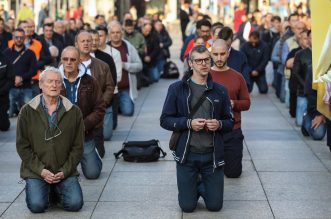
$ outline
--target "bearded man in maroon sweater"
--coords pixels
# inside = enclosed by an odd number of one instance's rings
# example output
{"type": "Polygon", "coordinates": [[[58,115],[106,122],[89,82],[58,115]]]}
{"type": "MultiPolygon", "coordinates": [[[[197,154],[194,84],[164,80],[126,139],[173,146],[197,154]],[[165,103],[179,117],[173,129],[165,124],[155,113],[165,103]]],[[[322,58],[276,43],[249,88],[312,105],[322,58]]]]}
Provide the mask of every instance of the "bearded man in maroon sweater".
{"type": "Polygon", "coordinates": [[[241,111],[247,111],[250,107],[250,99],[248,90],[245,79],[241,74],[227,66],[227,61],[229,54],[229,49],[225,41],[221,39],[217,39],[213,44],[211,50],[211,55],[215,65],[211,69],[211,74],[214,81],[226,87],[229,95],[234,116],[234,126],[232,131],[225,133],[223,137],[224,143],[224,155],[225,165],[224,174],[229,178],[236,178],[240,177],[242,171],[243,141],[244,137],[242,133],[241,126],[241,111]]]}

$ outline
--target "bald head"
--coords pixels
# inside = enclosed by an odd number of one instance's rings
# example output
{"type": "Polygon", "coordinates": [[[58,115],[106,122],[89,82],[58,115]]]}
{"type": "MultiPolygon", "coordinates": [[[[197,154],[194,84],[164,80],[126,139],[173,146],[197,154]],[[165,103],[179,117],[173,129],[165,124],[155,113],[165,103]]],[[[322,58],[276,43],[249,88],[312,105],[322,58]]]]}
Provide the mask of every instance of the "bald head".
{"type": "Polygon", "coordinates": [[[63,55],[63,54],[67,53],[69,51],[74,51],[72,52],[76,53],[75,57],[79,58],[80,54],[79,50],[77,48],[73,46],[69,46],[65,48],[64,48],[61,54],[61,58],[63,55]]]}
{"type": "Polygon", "coordinates": [[[214,41],[214,42],[211,49],[211,56],[214,62],[214,66],[215,70],[224,70],[226,67],[227,69],[227,61],[229,54],[229,49],[227,44],[226,41],[225,41],[221,39],[218,39],[214,41]]]}
{"type": "Polygon", "coordinates": [[[300,39],[300,36],[302,32],[306,30],[306,25],[305,23],[301,21],[297,21],[296,23],[295,21],[294,28],[294,32],[297,39],[300,39]]]}
{"type": "Polygon", "coordinates": [[[63,64],[63,68],[66,75],[66,76],[70,75],[74,75],[78,74],[78,68],[80,61],[80,54],[78,49],[72,46],[68,46],[62,51],[61,58],[61,63],[63,64]]]}
{"type": "Polygon", "coordinates": [[[75,42],[75,46],[79,51],[81,56],[89,56],[90,53],[92,48],[92,37],[91,33],[90,33],[86,31],[81,31],[76,35],[75,42]]]}
{"type": "Polygon", "coordinates": [[[220,47],[228,49],[228,46],[225,40],[221,39],[218,39],[214,41],[212,46],[212,50],[214,47],[220,47]]]}

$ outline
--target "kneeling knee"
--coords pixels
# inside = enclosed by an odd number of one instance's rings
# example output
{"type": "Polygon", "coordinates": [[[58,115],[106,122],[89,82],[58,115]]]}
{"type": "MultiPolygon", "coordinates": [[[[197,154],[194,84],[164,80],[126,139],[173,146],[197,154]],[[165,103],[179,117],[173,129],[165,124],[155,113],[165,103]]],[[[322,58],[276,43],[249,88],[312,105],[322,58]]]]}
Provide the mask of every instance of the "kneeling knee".
{"type": "Polygon", "coordinates": [[[223,206],[223,203],[212,203],[214,204],[210,204],[206,205],[207,210],[214,212],[217,212],[221,210],[223,206]]]}
{"type": "Polygon", "coordinates": [[[224,173],[227,178],[239,178],[241,176],[242,170],[240,169],[241,170],[231,171],[226,171],[225,169],[224,173]]]}
{"type": "Polygon", "coordinates": [[[41,213],[45,212],[46,208],[47,210],[48,205],[43,203],[29,203],[28,206],[29,210],[33,213],[41,213]]]}
{"type": "Polygon", "coordinates": [[[100,172],[98,171],[94,171],[96,172],[92,172],[84,173],[84,176],[88,179],[98,179],[100,175],[100,172]]]}
{"type": "Polygon", "coordinates": [[[70,203],[68,203],[64,204],[63,208],[67,211],[75,212],[80,210],[82,208],[83,204],[83,200],[79,200],[77,201],[73,201],[70,203]]]}
{"type": "Polygon", "coordinates": [[[180,204],[180,206],[183,212],[188,213],[192,213],[196,208],[196,204],[180,204]]]}

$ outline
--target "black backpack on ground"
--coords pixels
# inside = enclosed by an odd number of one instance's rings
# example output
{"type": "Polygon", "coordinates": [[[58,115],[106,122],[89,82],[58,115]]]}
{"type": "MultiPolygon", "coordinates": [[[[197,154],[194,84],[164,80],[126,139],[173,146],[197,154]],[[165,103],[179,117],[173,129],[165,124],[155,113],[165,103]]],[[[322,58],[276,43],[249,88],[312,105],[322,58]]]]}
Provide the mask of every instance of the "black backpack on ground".
{"type": "Polygon", "coordinates": [[[179,73],[178,67],[177,66],[174,62],[170,61],[169,61],[164,65],[163,74],[162,73],[161,78],[168,79],[178,79],[180,74],[179,73]]]}

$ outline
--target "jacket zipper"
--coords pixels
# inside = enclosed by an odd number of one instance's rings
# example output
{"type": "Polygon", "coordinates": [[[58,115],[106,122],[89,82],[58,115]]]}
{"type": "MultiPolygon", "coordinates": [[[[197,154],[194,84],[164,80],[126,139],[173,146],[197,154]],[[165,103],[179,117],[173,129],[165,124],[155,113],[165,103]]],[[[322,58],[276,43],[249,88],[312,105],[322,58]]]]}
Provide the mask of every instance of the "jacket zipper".
{"type": "MultiPolygon", "coordinates": [[[[190,139],[191,129],[189,129],[188,134],[188,135],[184,151],[182,159],[180,163],[183,163],[184,161],[184,159],[186,155],[187,151],[188,143],[190,139]]],[[[189,89],[189,94],[187,98],[187,102],[188,114],[190,113],[189,100],[189,99],[191,95],[191,90],[189,86],[188,85],[189,89]]]]}
{"type": "MultiPolygon", "coordinates": [[[[214,165],[212,166],[214,166],[213,171],[214,173],[214,171],[217,166],[216,166],[215,151],[215,130],[213,133],[213,150],[214,148],[213,153],[213,161],[214,165]]],[[[212,107],[212,120],[214,117],[214,106],[213,102],[208,98],[210,97],[206,97],[207,100],[211,103],[212,107]]]]}

